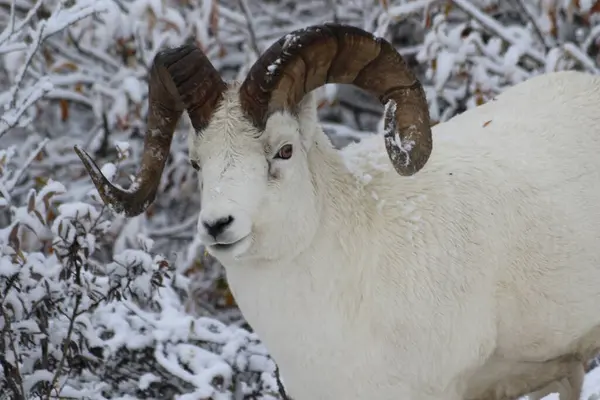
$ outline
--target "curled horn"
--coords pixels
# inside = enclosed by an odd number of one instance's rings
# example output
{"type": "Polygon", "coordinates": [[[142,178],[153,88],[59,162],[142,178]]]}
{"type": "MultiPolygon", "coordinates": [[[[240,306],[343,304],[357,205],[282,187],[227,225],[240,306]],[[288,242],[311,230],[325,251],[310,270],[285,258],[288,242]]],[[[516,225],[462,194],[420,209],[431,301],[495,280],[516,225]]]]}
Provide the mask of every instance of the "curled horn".
{"type": "Polygon", "coordinates": [[[422,85],[393,46],[385,40],[356,27],[337,24],[323,24],[301,29],[284,36],[263,53],[251,68],[240,88],[240,101],[247,116],[258,129],[264,129],[268,118],[273,112],[287,110],[291,112],[307,93],[327,83],[339,83],[352,84],[375,95],[385,107],[384,121],[385,125],[384,139],[389,157],[397,172],[405,176],[413,175],[425,165],[432,151],[432,141],[427,101],[422,85]]]}
{"type": "Polygon", "coordinates": [[[197,131],[205,128],[225,89],[225,84],[212,64],[201,50],[191,45],[186,45],[162,51],[155,56],[150,70],[147,127],[142,158],[142,163],[134,184],[127,191],[111,184],[88,153],[75,146],[75,151],[83,163],[105,204],[109,204],[118,212],[130,217],[141,214],[154,201],[163,170],[168,157],[175,128],[184,109],[188,112],[192,124],[197,131]]]}

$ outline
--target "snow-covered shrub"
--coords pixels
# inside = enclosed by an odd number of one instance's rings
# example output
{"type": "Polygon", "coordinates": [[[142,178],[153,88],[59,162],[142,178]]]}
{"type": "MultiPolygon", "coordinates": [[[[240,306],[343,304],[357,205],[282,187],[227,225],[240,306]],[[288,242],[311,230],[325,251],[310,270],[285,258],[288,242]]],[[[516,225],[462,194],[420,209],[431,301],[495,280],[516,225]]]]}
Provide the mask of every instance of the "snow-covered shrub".
{"type": "MultiPolygon", "coordinates": [[[[0,383],[0,392],[12,399],[42,399],[59,397],[80,398],[126,398],[131,395],[143,398],[163,398],[186,393],[181,399],[228,399],[235,394],[263,399],[276,398],[278,391],[274,364],[254,334],[245,329],[207,317],[196,317],[186,311],[183,301],[188,294],[189,280],[162,256],[152,251],[153,240],[142,234],[136,234],[141,249],[124,249],[107,262],[96,254],[111,245],[111,218],[105,207],[98,208],[86,202],[70,200],[65,186],[51,179],[29,190],[22,205],[13,207],[4,196],[0,245],[0,329],[0,370],[4,376],[0,383]]],[[[3,174],[2,187],[6,188],[26,165],[20,165],[19,160],[34,160],[12,146],[0,152],[3,174]]]]}
{"type": "Polygon", "coordinates": [[[458,113],[486,102],[506,88],[538,74],[552,71],[577,69],[595,73],[600,73],[598,52],[600,43],[600,2],[583,1],[561,0],[482,0],[476,1],[454,0],[425,10],[425,22],[428,29],[422,46],[417,55],[417,60],[427,66],[424,79],[431,83],[428,94],[433,121],[444,121],[458,113]]]}
{"type": "MultiPolygon", "coordinates": [[[[599,72],[600,1],[590,0],[220,0],[0,0],[0,302],[0,399],[74,398],[89,399],[286,399],[275,363],[243,318],[227,286],[222,266],[206,254],[195,234],[199,202],[195,171],[189,167],[186,148],[187,118],[183,118],[177,130],[155,202],[143,215],[127,220],[106,208],[72,148],[75,143],[89,150],[112,181],[127,187],[139,163],[145,130],[148,66],[159,49],[192,41],[202,48],[225,79],[242,79],[259,54],[282,35],[294,29],[333,20],[358,26],[390,40],[418,73],[424,83],[434,121],[442,121],[492,98],[504,89],[535,74],[560,69],[578,69],[599,72]]],[[[324,128],[338,147],[371,133],[381,125],[382,107],[371,97],[349,85],[329,85],[319,91],[319,109],[324,128]]]]}

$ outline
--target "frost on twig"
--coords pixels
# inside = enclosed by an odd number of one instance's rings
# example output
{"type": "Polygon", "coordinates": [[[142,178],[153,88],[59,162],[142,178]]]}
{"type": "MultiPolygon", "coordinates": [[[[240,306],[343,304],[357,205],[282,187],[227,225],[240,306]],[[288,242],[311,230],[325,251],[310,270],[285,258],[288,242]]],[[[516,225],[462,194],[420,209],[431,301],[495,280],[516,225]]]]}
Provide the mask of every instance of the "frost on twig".
{"type": "Polygon", "coordinates": [[[480,105],[491,99],[508,87],[538,74],[560,70],[577,69],[598,73],[598,55],[600,31],[594,27],[600,19],[600,2],[595,9],[585,9],[580,5],[569,2],[523,1],[519,0],[503,1],[480,1],[458,0],[436,8],[431,6],[424,16],[425,23],[430,27],[416,58],[427,67],[424,81],[433,85],[426,88],[432,118],[435,122],[444,121],[466,109],[480,105]]]}
{"type": "MultiPolygon", "coordinates": [[[[5,53],[4,66],[13,75],[11,88],[6,92],[0,94],[0,105],[4,107],[4,112],[0,119],[0,138],[10,129],[16,126],[30,107],[54,89],[53,82],[47,77],[40,77],[36,69],[40,68],[40,63],[44,63],[43,53],[41,47],[47,39],[86,18],[106,10],[109,4],[108,0],[79,0],[67,7],[63,1],[57,2],[53,13],[47,18],[39,18],[40,9],[44,5],[42,0],[38,0],[31,8],[28,13],[16,22],[17,17],[14,2],[11,6],[10,22],[0,34],[0,54],[5,53]],[[31,85],[23,94],[24,86],[31,85]]],[[[32,120],[24,120],[22,126],[28,125],[32,120]]]]}

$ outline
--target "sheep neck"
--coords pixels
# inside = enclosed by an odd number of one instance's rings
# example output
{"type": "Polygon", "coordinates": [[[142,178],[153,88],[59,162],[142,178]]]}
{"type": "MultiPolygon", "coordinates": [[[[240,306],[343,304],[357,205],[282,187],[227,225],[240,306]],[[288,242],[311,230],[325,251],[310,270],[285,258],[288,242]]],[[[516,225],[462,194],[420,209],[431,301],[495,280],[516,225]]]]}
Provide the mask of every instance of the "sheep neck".
{"type": "MultiPolygon", "coordinates": [[[[325,372],[336,371],[342,362],[351,370],[364,372],[365,359],[385,358],[384,347],[366,352],[353,359],[356,365],[349,366],[347,355],[355,352],[372,337],[371,324],[356,322],[369,320],[373,301],[377,302],[380,297],[375,294],[379,280],[367,275],[377,273],[379,261],[373,254],[380,254],[377,248],[383,244],[365,239],[372,237],[379,215],[371,210],[376,207],[376,202],[369,194],[357,189],[356,178],[347,168],[341,154],[333,147],[324,133],[318,132],[309,154],[314,186],[319,199],[315,216],[320,221],[314,235],[305,248],[288,260],[279,260],[246,265],[226,266],[230,287],[246,320],[261,339],[287,376],[294,377],[304,376],[307,370],[322,371],[308,374],[315,393],[328,392],[330,383],[325,372]],[[340,332],[344,332],[344,339],[340,340],[340,332]],[[372,251],[364,251],[366,245],[372,251]]],[[[298,380],[299,386],[289,389],[302,390],[302,380],[298,380]]],[[[359,394],[360,398],[367,398],[368,394],[359,394]]],[[[337,382],[345,383],[340,376],[337,382]]]]}
{"type": "MultiPolygon", "coordinates": [[[[315,215],[319,222],[312,240],[306,243],[305,248],[288,260],[263,261],[243,265],[226,267],[229,282],[235,297],[247,319],[258,331],[262,331],[261,327],[270,325],[269,320],[282,318],[289,313],[310,319],[315,317],[315,324],[324,316],[322,302],[331,305],[331,313],[344,316],[351,322],[359,311],[361,297],[355,294],[365,292],[364,283],[370,281],[363,276],[377,260],[365,259],[364,246],[377,247],[379,243],[364,243],[364,237],[371,237],[372,226],[377,223],[373,218],[370,208],[377,206],[364,199],[366,194],[356,189],[356,178],[346,167],[340,154],[321,130],[316,134],[314,146],[309,153],[309,162],[313,171],[313,183],[316,191],[320,194],[315,215]],[[308,310],[313,310],[314,315],[307,315],[308,310]],[[353,292],[346,297],[344,292],[353,292]]],[[[272,333],[262,332],[270,337],[272,333]]],[[[329,314],[329,319],[335,318],[329,314]]]]}

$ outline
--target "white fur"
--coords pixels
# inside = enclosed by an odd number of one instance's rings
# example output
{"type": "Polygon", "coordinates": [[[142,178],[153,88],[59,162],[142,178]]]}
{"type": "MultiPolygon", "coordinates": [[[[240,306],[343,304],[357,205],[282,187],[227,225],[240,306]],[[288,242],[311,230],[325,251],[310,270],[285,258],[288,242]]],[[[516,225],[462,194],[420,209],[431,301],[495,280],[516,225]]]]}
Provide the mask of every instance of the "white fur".
{"type": "Polygon", "coordinates": [[[229,251],[217,250],[199,222],[199,231],[209,250],[225,266],[231,289],[243,313],[279,365],[286,386],[294,400],[442,400],[514,398],[571,375],[600,345],[600,78],[574,71],[542,75],[506,90],[499,98],[433,127],[434,150],[427,165],[411,178],[398,175],[389,164],[382,135],[374,135],[337,152],[319,126],[311,94],[303,100],[298,118],[287,113],[272,115],[262,136],[242,117],[235,85],[231,86],[208,128],[190,139],[190,158],[201,165],[202,213],[215,217],[231,214],[235,219],[223,236],[223,243],[246,237],[229,251]],[[295,146],[292,159],[267,162],[285,142],[295,146]]]}

